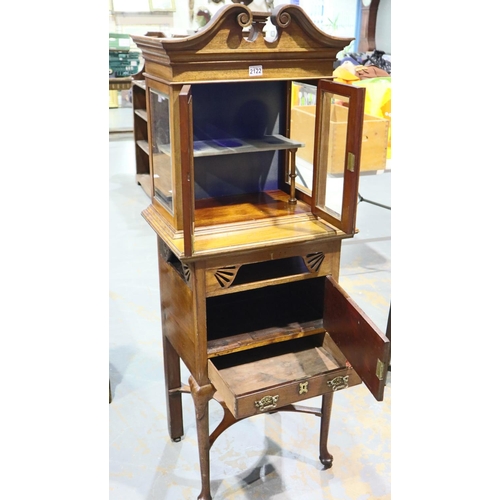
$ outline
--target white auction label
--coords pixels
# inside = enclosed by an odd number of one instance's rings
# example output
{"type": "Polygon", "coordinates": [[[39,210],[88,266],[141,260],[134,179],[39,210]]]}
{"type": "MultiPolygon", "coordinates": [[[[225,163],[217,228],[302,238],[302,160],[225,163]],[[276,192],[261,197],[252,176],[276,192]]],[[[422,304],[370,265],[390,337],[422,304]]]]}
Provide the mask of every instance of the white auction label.
{"type": "Polygon", "coordinates": [[[249,66],[249,76],[261,76],[263,73],[263,69],[262,65],[256,65],[254,66],[249,66]]]}

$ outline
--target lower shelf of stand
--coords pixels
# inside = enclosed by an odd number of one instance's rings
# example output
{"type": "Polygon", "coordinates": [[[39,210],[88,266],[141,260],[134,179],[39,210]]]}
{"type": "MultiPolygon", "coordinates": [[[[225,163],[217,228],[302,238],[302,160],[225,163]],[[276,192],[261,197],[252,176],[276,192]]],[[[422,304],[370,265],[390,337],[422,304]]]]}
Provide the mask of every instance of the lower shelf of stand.
{"type": "Polygon", "coordinates": [[[320,333],[324,331],[322,318],[321,320],[310,321],[298,324],[298,323],[277,329],[267,329],[236,335],[230,336],[208,341],[207,352],[209,358],[240,352],[248,349],[276,343],[285,340],[290,340],[320,333]]]}
{"type": "Polygon", "coordinates": [[[239,419],[262,413],[276,410],[284,406],[330,392],[340,390],[361,383],[359,376],[346,362],[345,358],[328,334],[324,333],[249,350],[208,360],[208,372],[210,380],[235,418],[239,419]]]}

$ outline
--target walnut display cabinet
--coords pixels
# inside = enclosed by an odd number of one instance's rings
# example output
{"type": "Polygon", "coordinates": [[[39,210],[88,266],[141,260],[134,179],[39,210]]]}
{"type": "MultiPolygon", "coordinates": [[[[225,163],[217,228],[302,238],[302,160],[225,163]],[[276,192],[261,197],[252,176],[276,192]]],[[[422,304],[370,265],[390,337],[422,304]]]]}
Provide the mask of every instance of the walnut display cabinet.
{"type": "Polygon", "coordinates": [[[168,425],[171,439],[178,442],[183,434],[182,393],[190,392],[195,405],[201,475],[201,499],[210,499],[209,449],[226,428],[245,418],[275,411],[303,411],[320,416],[319,459],[328,468],[333,463],[327,444],[333,393],[364,382],[377,400],[382,400],[389,359],[389,342],[338,284],[341,241],[354,236],[363,120],[364,90],[332,82],[334,56],[352,40],[332,37],[318,30],[300,7],[292,5],[277,6],[271,13],[255,13],[240,3],[222,7],[201,32],[184,38],[132,36],[144,56],[149,162],[152,184],[150,205],[142,214],[157,234],[168,425]],[[316,88],[316,115],[313,164],[297,166],[301,148],[306,145],[290,116],[301,84],[316,88]],[[213,397],[224,407],[224,418],[210,435],[208,404],[213,397]],[[347,111],[346,126],[332,128],[332,118],[340,106],[347,111]],[[311,408],[296,403],[322,395],[322,408],[311,408]],[[180,359],[190,371],[189,386],[180,382],[180,359]],[[341,158],[337,174],[327,173],[330,157],[341,158]],[[332,148],[343,153],[332,155],[332,148]]]}

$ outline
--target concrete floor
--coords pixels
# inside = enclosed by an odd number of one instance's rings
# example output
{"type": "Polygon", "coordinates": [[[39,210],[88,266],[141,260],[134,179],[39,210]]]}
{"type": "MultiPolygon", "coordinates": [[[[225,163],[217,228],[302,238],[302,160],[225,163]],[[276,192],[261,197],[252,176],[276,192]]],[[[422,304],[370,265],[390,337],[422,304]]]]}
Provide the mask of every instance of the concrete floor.
{"type": "MultiPolygon", "coordinates": [[[[184,395],[184,437],[180,443],[173,443],[168,436],[164,388],[156,242],[156,235],[140,215],[149,203],[148,197],[136,182],[133,136],[129,133],[110,134],[109,147],[110,298],[109,351],[110,377],[113,400],[109,407],[109,500],[132,500],[195,499],[201,490],[193,403],[189,395],[184,395]]],[[[377,402],[363,384],[335,394],[329,438],[329,450],[334,457],[332,469],[324,470],[318,459],[319,418],[305,414],[279,413],[246,419],[224,432],[211,449],[211,491],[213,499],[388,500],[391,496],[391,432],[390,421],[391,399],[391,373],[389,373],[384,402],[377,402]]],[[[391,211],[364,201],[359,204],[357,223],[359,234],[343,243],[340,283],[380,329],[385,331],[390,303],[391,277],[391,211]]],[[[359,193],[366,199],[390,206],[390,171],[379,175],[362,175],[359,193]]],[[[216,402],[210,402],[210,431],[217,425],[223,412],[216,402]]],[[[319,407],[321,398],[313,398],[303,404],[319,407]]],[[[187,383],[189,374],[182,364],[183,382],[187,383]]]]}

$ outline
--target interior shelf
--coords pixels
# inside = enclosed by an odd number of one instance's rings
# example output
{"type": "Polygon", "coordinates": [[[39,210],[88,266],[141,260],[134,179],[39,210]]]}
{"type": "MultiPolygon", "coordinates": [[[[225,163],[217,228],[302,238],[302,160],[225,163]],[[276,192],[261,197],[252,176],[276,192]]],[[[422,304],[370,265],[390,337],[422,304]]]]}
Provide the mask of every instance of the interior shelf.
{"type": "Polygon", "coordinates": [[[208,353],[210,357],[229,352],[234,352],[247,349],[257,344],[264,345],[310,335],[323,331],[323,306],[324,278],[319,277],[301,281],[292,282],[231,294],[207,298],[207,329],[208,353]]]}
{"type": "Polygon", "coordinates": [[[257,346],[271,345],[276,343],[309,336],[324,332],[323,320],[319,319],[313,321],[290,324],[277,329],[270,328],[208,341],[207,346],[207,354],[209,358],[213,358],[230,353],[240,352],[255,348],[257,346]]]}
{"type": "MultiPolygon", "coordinates": [[[[234,138],[207,140],[202,140],[194,141],[193,149],[194,151],[194,157],[201,157],[227,155],[291,149],[304,147],[304,143],[289,139],[280,134],[264,136],[262,139],[234,138]]],[[[158,145],[158,148],[165,154],[170,155],[170,145],[158,145]]]]}

